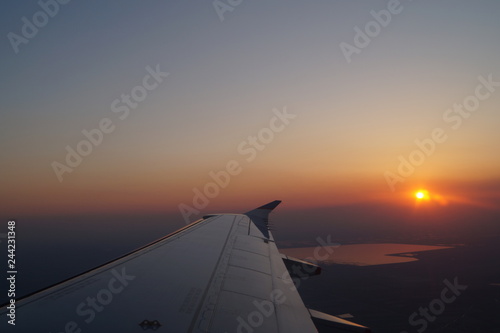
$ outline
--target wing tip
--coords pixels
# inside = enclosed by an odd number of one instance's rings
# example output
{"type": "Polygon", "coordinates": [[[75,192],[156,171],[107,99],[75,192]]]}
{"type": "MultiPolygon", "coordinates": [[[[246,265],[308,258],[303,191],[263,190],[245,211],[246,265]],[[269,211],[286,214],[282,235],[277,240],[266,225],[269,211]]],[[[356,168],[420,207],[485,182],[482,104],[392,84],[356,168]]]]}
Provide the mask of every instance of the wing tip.
{"type": "Polygon", "coordinates": [[[275,200],[273,201],[268,203],[264,205],[257,208],[255,209],[260,209],[271,210],[275,209],[282,201],[280,200],[275,200]]]}

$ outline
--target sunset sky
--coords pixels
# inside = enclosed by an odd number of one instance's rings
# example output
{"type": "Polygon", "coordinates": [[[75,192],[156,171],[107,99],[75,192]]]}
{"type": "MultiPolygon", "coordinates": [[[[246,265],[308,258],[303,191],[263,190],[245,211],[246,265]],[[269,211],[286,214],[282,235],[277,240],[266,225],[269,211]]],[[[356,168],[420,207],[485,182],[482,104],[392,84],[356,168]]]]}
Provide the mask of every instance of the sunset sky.
{"type": "Polygon", "coordinates": [[[189,207],[204,212],[247,209],[279,198],[290,208],[326,207],[354,203],[415,204],[414,191],[427,189],[435,204],[471,205],[496,210],[500,205],[500,19],[500,4],[497,0],[471,1],[371,1],[243,1],[235,7],[210,1],[75,1],[50,7],[53,15],[38,14],[42,9],[36,1],[6,1],[0,14],[3,39],[1,46],[1,214],[8,217],[53,215],[95,212],[169,212],[183,218],[178,207],[189,207]],[[68,149],[87,149],[85,132],[102,127],[110,133],[96,134],[90,152],[72,167],[66,161],[68,149]],[[194,206],[195,191],[209,191],[211,198],[194,206]],[[44,19],[36,34],[25,24],[44,19]],[[233,174],[226,178],[219,173],[229,166],[233,174]],[[389,173],[403,180],[388,184],[389,173]],[[128,104],[123,96],[132,94],[137,97],[128,104]],[[219,185],[209,175],[220,174],[219,185]],[[73,172],[58,172],[62,165],[73,172]],[[401,157],[408,162],[401,167],[401,157]]]}

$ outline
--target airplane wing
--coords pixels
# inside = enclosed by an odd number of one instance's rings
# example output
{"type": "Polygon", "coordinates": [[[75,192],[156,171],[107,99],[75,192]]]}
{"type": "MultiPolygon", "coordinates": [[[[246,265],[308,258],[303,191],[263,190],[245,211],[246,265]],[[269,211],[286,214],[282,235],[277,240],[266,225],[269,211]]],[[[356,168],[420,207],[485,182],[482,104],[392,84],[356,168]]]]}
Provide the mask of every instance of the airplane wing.
{"type": "MultiPolygon", "coordinates": [[[[336,332],[339,328],[357,332],[370,332],[367,328],[312,310],[307,309],[294,286],[287,269],[294,263],[304,268],[315,265],[282,256],[278,250],[268,226],[268,215],[281,201],[275,201],[243,214],[224,214],[210,215],[124,256],[72,278],[16,301],[14,312],[12,304],[4,305],[0,310],[0,332],[78,333],[123,332],[222,332],[252,333],[263,332],[336,332]]],[[[320,270],[315,268],[305,270],[311,274],[317,274],[320,270]]]]}

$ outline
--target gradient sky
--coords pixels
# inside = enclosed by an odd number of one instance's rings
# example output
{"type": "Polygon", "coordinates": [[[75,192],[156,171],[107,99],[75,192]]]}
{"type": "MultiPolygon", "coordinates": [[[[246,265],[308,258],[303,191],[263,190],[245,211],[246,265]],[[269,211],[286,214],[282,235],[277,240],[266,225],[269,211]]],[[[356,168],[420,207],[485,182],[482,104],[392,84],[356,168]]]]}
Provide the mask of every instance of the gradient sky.
{"type": "Polygon", "coordinates": [[[456,129],[442,119],[446,111],[475,92],[479,75],[500,82],[500,2],[495,0],[473,1],[401,1],[400,12],[348,63],[340,47],[342,42],[354,45],[355,27],[361,28],[374,19],[370,12],[386,9],[388,1],[245,1],[225,14],[222,22],[211,1],[73,1],[59,7],[59,12],[15,53],[7,34],[22,34],[23,16],[31,21],[40,8],[36,1],[4,1],[1,16],[1,88],[0,196],[2,214],[10,216],[94,212],[178,211],[179,204],[193,205],[194,188],[202,189],[211,179],[208,172],[222,170],[231,159],[240,162],[241,171],[202,211],[247,208],[276,199],[284,200],[292,207],[334,206],[349,202],[381,201],[392,203],[405,202],[408,192],[421,187],[457,203],[498,207],[500,200],[500,86],[456,129]],[[53,161],[64,163],[67,145],[74,148],[85,138],[81,131],[95,129],[103,118],[110,118],[116,128],[70,173],[65,173],[60,183],[52,167],[53,161]],[[392,192],[383,175],[388,171],[397,173],[400,154],[406,158],[417,148],[414,141],[429,138],[434,128],[442,128],[448,138],[392,192]],[[110,108],[113,101],[142,83],[148,67],[157,67],[170,74],[123,120],[110,108]],[[249,162],[237,147],[270,125],[274,108],[297,116],[249,162]]]}

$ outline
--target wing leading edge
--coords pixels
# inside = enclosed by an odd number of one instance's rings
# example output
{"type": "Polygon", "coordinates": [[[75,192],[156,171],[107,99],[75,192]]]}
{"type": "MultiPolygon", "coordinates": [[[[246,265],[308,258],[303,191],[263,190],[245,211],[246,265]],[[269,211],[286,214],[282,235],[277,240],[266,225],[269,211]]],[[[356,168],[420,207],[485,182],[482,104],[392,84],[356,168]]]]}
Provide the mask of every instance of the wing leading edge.
{"type": "MultiPolygon", "coordinates": [[[[293,259],[284,257],[279,253],[269,228],[268,215],[281,201],[275,201],[243,214],[211,215],[131,253],[73,278],[24,298],[16,301],[16,325],[12,328],[5,319],[0,323],[1,331],[6,332],[8,328],[15,332],[60,332],[69,333],[122,331],[127,332],[141,332],[152,330],[159,332],[288,332],[337,332],[333,326],[324,323],[333,321],[326,315],[306,308],[294,286],[287,269],[293,259]]],[[[9,311],[5,305],[0,310],[0,315],[4,318],[9,311]]]]}

